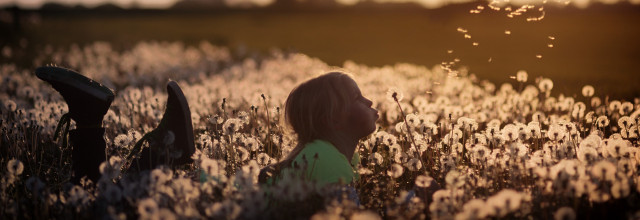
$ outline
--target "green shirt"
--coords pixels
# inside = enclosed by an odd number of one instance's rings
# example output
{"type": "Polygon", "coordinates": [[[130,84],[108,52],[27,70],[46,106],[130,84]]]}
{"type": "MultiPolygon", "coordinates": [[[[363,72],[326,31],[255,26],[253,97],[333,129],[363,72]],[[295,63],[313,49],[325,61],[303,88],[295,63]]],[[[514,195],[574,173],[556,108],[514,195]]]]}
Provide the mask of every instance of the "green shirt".
{"type": "Polygon", "coordinates": [[[329,142],[322,140],[316,140],[306,144],[303,150],[295,157],[293,161],[299,164],[304,164],[303,155],[309,163],[305,171],[305,176],[310,180],[315,181],[320,185],[324,185],[330,183],[338,183],[349,184],[359,179],[359,177],[356,168],[360,161],[359,155],[356,151],[350,161],[329,142]]]}
{"type": "MultiPolygon", "coordinates": [[[[358,164],[360,163],[360,158],[358,152],[355,152],[350,162],[346,159],[345,155],[341,153],[330,143],[326,141],[318,139],[305,145],[305,148],[292,160],[299,164],[303,164],[303,154],[309,164],[305,171],[305,175],[309,180],[316,181],[320,187],[321,186],[330,183],[339,183],[348,184],[358,180],[359,176],[356,169],[358,164]],[[317,158],[314,157],[317,153],[317,158]]],[[[217,180],[218,179],[207,176],[205,172],[201,170],[200,182],[205,182],[211,179],[217,180]]],[[[267,184],[271,185],[273,183],[273,179],[267,179],[267,184]]],[[[282,172],[288,172],[289,168],[285,168],[282,172]]]]}

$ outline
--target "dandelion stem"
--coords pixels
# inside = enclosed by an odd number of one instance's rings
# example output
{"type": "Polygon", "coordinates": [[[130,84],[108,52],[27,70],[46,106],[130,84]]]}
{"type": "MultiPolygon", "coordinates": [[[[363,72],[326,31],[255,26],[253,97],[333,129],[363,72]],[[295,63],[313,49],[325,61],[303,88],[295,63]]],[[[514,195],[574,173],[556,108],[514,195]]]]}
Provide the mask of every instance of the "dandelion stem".
{"type": "MultiPolygon", "coordinates": [[[[426,165],[419,153],[418,147],[415,142],[411,131],[408,123],[406,119],[406,116],[401,106],[397,97],[398,96],[394,94],[393,98],[396,103],[397,104],[400,111],[407,130],[408,131],[406,131],[408,135],[410,140],[415,148],[416,148],[414,153],[415,153],[417,157],[423,165],[422,167],[423,171],[427,172],[426,171],[426,165]]],[[[402,149],[406,152],[407,152],[408,149],[402,149]]]]}
{"type": "Polygon", "coordinates": [[[273,155],[272,152],[272,148],[271,141],[269,141],[270,137],[270,117],[268,104],[267,104],[265,95],[263,94],[261,94],[265,107],[267,118],[267,133],[265,137],[265,138],[267,141],[267,151],[269,155],[273,155]]]}

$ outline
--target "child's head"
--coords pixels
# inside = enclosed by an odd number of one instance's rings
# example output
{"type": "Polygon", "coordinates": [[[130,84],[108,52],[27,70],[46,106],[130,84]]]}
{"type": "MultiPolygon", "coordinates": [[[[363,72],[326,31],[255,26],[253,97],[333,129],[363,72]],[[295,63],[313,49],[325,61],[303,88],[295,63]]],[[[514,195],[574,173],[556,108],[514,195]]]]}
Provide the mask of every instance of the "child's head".
{"type": "Polygon", "coordinates": [[[316,139],[326,139],[337,132],[341,132],[359,139],[368,135],[375,130],[375,121],[378,117],[377,111],[371,107],[372,103],[371,101],[363,97],[355,81],[347,74],[340,72],[330,72],[315,78],[308,80],[292,90],[286,101],[285,114],[286,119],[298,136],[298,141],[304,144],[312,141],[316,139]]]}

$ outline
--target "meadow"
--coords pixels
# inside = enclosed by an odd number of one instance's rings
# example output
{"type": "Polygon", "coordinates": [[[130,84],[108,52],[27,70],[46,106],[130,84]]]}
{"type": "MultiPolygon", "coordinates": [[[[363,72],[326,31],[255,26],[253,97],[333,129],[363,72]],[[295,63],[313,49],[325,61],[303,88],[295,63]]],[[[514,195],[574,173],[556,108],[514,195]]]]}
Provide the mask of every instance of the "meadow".
{"type": "MultiPolygon", "coordinates": [[[[640,97],[637,65],[640,29],[635,28],[639,7],[597,5],[586,9],[533,6],[528,13],[519,9],[494,11],[487,5],[482,14],[475,13],[477,2],[433,10],[419,10],[406,8],[366,10],[358,9],[283,11],[274,10],[166,11],[141,10],[121,11],[37,11],[25,17],[22,29],[13,29],[5,23],[8,15],[0,10],[0,129],[0,218],[5,219],[136,219],[563,219],[640,219],[640,97]],[[267,187],[258,183],[258,170],[282,160],[299,143],[283,117],[284,102],[292,88],[309,78],[332,70],[350,73],[380,114],[375,132],[359,142],[356,189],[359,205],[340,188],[320,187],[297,177],[267,187]],[[58,133],[59,120],[69,110],[63,98],[47,84],[35,78],[34,67],[56,65],[71,68],[115,90],[116,97],[103,122],[107,147],[100,180],[71,184],[71,150],[64,132],[58,133]],[[157,126],[164,113],[167,96],[165,88],[167,80],[177,80],[189,102],[197,148],[193,163],[172,169],[165,166],[142,172],[130,169],[133,161],[129,157],[137,140],[157,126]],[[523,16],[512,19],[505,17],[513,11],[523,16]],[[539,18],[542,11],[547,17],[533,23],[526,20],[539,18]]],[[[171,137],[164,144],[172,146],[171,137]]]]}
{"type": "Polygon", "coordinates": [[[109,43],[95,42],[90,44],[59,49],[47,47],[33,61],[34,67],[53,63],[75,69],[115,90],[116,98],[102,124],[106,128],[107,158],[101,167],[102,177],[97,183],[86,181],[79,185],[69,183],[71,172],[70,146],[53,136],[60,117],[67,111],[65,102],[50,86],[35,77],[31,69],[4,62],[0,67],[1,127],[1,154],[0,215],[4,219],[58,218],[153,219],[253,219],[260,218],[289,219],[294,218],[345,219],[535,219],[640,218],[639,135],[640,99],[616,100],[595,95],[599,86],[582,85],[577,96],[551,95],[556,83],[550,78],[532,77],[525,71],[519,71],[511,83],[496,84],[470,73],[465,68],[455,69],[407,64],[373,67],[350,61],[336,67],[304,54],[274,50],[264,55],[241,56],[228,49],[204,41],[191,47],[181,42],[140,42],[125,51],[116,51],[109,43]],[[308,78],[332,70],[351,72],[365,96],[370,98],[380,113],[376,131],[360,143],[357,150],[362,159],[357,169],[360,177],[355,186],[361,205],[336,195],[331,189],[317,188],[308,182],[297,180],[279,182],[268,190],[257,183],[258,170],[283,158],[296,144],[295,137],[283,120],[283,102],[293,87],[308,78]],[[140,173],[129,171],[130,162],[126,158],[136,140],[156,126],[162,116],[167,95],[164,86],[168,79],[176,80],[182,87],[191,109],[197,152],[193,155],[194,163],[176,169],[160,168],[140,173]],[[415,195],[430,187],[432,179],[441,187],[429,198],[415,195]]]}

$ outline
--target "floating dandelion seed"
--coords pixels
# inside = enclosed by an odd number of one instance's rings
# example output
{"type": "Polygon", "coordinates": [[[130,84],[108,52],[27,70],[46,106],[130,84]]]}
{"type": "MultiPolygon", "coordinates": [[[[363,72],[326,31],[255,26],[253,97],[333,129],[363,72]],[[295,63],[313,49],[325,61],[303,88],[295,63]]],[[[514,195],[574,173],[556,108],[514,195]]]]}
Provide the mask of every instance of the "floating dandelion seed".
{"type": "Polygon", "coordinates": [[[493,10],[498,11],[502,10],[501,9],[500,7],[494,5],[500,3],[496,1],[492,1],[489,5],[488,3],[488,7],[493,10]]]}
{"type": "Polygon", "coordinates": [[[527,21],[539,21],[543,19],[544,19],[546,13],[545,11],[541,11],[541,15],[537,17],[531,17],[527,18],[527,21]]]}

